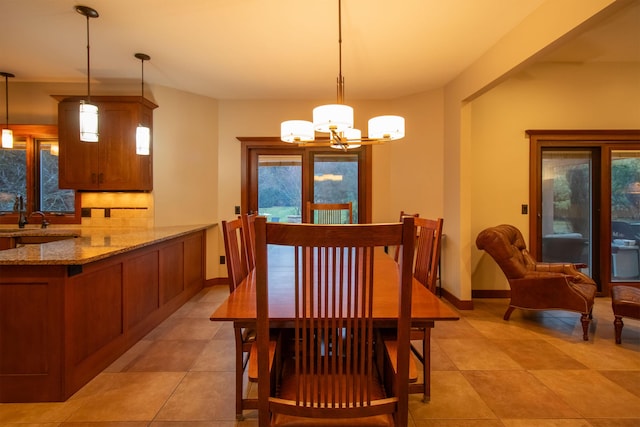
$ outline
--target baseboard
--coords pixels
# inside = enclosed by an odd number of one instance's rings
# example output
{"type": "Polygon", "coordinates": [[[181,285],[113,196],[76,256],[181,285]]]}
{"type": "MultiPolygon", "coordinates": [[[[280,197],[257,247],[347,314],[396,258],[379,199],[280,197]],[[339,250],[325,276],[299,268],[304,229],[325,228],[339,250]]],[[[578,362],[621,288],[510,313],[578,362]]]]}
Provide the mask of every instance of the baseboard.
{"type": "Polygon", "coordinates": [[[226,277],[216,277],[218,278],[206,279],[204,285],[206,287],[207,287],[219,285],[228,285],[228,278],[226,277]]]}
{"type": "Polygon", "coordinates": [[[510,290],[472,290],[472,298],[510,298],[510,290]]]}
{"type": "Polygon", "coordinates": [[[464,301],[459,299],[454,295],[449,292],[445,289],[439,287],[438,291],[441,297],[448,301],[455,307],[460,310],[473,310],[473,300],[468,301],[464,301]]]}

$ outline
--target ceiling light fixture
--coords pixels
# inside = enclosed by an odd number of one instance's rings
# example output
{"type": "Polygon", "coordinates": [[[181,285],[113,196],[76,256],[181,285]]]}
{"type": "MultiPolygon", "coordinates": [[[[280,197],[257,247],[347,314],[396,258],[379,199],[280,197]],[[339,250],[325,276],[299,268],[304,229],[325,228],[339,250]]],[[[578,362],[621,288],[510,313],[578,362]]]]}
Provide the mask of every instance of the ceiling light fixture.
{"type": "Polygon", "coordinates": [[[9,128],[9,108],[8,85],[8,77],[15,77],[15,75],[11,73],[5,72],[0,72],[0,76],[1,75],[5,77],[5,89],[6,111],[6,127],[2,131],[2,148],[10,149],[13,148],[13,132],[9,128]]]}
{"type": "Polygon", "coordinates": [[[328,146],[345,150],[359,147],[363,145],[372,145],[403,138],[405,134],[405,122],[403,117],[394,115],[388,115],[371,118],[368,123],[368,137],[362,137],[360,130],[354,129],[353,108],[344,104],[344,79],[342,75],[342,33],[341,0],[338,0],[339,54],[339,74],[337,80],[337,103],[319,106],[313,109],[313,122],[302,120],[289,120],[281,123],[281,140],[285,142],[308,146],[328,146]],[[315,132],[329,133],[329,141],[314,143],[315,137],[315,132]]]}
{"type": "MultiPolygon", "coordinates": [[[[139,124],[136,130],[136,154],[141,155],[150,155],[150,128],[139,124]]],[[[143,53],[136,53],[134,56],[141,61],[141,96],[144,101],[144,60],[150,60],[150,56],[143,53]]]]}
{"type": "Polygon", "coordinates": [[[99,14],[95,9],[85,6],[77,5],[74,10],[86,17],[87,27],[87,100],[80,102],[79,112],[80,116],[80,140],[84,142],[98,142],[98,106],[91,104],[90,79],[90,53],[89,30],[89,18],[98,18],[99,14]]]}

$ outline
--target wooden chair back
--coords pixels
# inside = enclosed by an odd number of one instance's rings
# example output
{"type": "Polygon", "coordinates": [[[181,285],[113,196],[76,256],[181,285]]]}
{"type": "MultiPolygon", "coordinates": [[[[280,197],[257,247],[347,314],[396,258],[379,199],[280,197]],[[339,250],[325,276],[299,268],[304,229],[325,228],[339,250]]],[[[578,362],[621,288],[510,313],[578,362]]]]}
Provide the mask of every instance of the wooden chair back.
{"type": "Polygon", "coordinates": [[[414,223],[416,227],[417,231],[416,253],[414,263],[414,277],[434,294],[435,294],[438,276],[438,270],[440,258],[443,222],[442,218],[434,219],[416,218],[414,223]]]}
{"type": "Polygon", "coordinates": [[[254,213],[252,214],[244,214],[241,216],[243,225],[243,233],[245,240],[245,254],[248,272],[249,271],[253,270],[255,266],[255,219],[258,215],[254,213]]]}
{"type": "MultiPolygon", "coordinates": [[[[406,211],[401,210],[399,220],[399,222],[402,222],[403,218],[408,217],[412,217],[416,218],[419,217],[419,213],[415,213],[413,214],[404,212],[406,211]]],[[[400,252],[399,247],[396,247],[394,258],[395,261],[398,262],[399,254],[400,252]]]]}
{"type": "Polygon", "coordinates": [[[353,224],[353,219],[352,202],[344,203],[316,203],[306,202],[306,220],[308,223],[321,224],[353,224]]]}
{"type": "Polygon", "coordinates": [[[412,285],[412,264],[415,238],[412,218],[398,224],[329,225],[267,223],[262,216],[256,219],[256,266],[259,420],[259,426],[275,425],[293,420],[322,424],[324,419],[361,419],[365,417],[381,417],[393,425],[406,426],[408,414],[409,341],[412,285]],[[376,339],[372,311],[376,278],[373,274],[374,250],[387,245],[401,245],[403,250],[399,268],[399,310],[396,324],[399,344],[397,387],[382,391],[374,344],[376,339]],[[269,318],[269,285],[267,245],[292,246],[295,293],[286,297],[295,299],[296,313],[290,339],[284,340],[281,351],[283,355],[282,374],[276,384],[270,381],[268,360],[269,318]],[[279,395],[271,393],[277,388],[279,395]]]}
{"type": "Polygon", "coordinates": [[[224,240],[227,270],[230,292],[233,292],[240,283],[247,275],[249,271],[247,266],[245,234],[243,228],[243,222],[241,217],[230,221],[222,221],[222,232],[224,240]]]}

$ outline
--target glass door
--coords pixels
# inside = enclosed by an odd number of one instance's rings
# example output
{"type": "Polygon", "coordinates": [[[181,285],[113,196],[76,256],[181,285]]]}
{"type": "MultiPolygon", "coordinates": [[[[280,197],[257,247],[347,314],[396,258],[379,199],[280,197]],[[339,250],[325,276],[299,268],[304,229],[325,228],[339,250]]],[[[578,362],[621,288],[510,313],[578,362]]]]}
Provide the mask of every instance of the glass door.
{"type": "Polygon", "coordinates": [[[630,150],[611,150],[611,262],[611,282],[623,281],[630,282],[640,282],[640,151],[630,150]]]}
{"type": "Polygon", "coordinates": [[[302,216],[302,155],[295,154],[288,155],[257,154],[257,187],[258,213],[267,217],[269,222],[277,222],[300,223],[302,216]]]}
{"type": "Polygon", "coordinates": [[[542,262],[564,262],[580,264],[583,272],[589,274],[592,263],[592,251],[593,243],[592,238],[593,212],[592,208],[594,200],[593,191],[593,165],[592,152],[588,150],[565,150],[543,149],[542,154],[541,210],[542,244],[542,262]]]}
{"type": "Polygon", "coordinates": [[[358,214],[359,164],[359,158],[357,154],[340,153],[342,154],[313,153],[312,156],[313,191],[311,197],[314,203],[345,203],[352,202],[353,214],[354,222],[357,222],[358,214]]]}

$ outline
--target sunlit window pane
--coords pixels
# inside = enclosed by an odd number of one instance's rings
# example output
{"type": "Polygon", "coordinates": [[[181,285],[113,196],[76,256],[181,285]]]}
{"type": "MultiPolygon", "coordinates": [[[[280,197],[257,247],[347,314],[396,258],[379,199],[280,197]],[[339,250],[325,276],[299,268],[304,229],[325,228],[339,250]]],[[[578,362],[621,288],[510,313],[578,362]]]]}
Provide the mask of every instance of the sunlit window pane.
{"type": "Polygon", "coordinates": [[[14,206],[17,208],[16,203],[17,196],[22,195],[26,204],[27,184],[27,161],[26,143],[24,139],[14,139],[14,144],[12,149],[0,149],[0,213],[10,213],[15,211],[14,206]]]}
{"type": "Polygon", "coordinates": [[[58,182],[58,156],[54,154],[57,151],[51,149],[58,143],[54,140],[49,141],[45,140],[39,140],[39,178],[40,186],[39,209],[44,212],[69,213],[73,213],[75,209],[75,194],[74,190],[65,190],[59,189],[58,182]]]}

